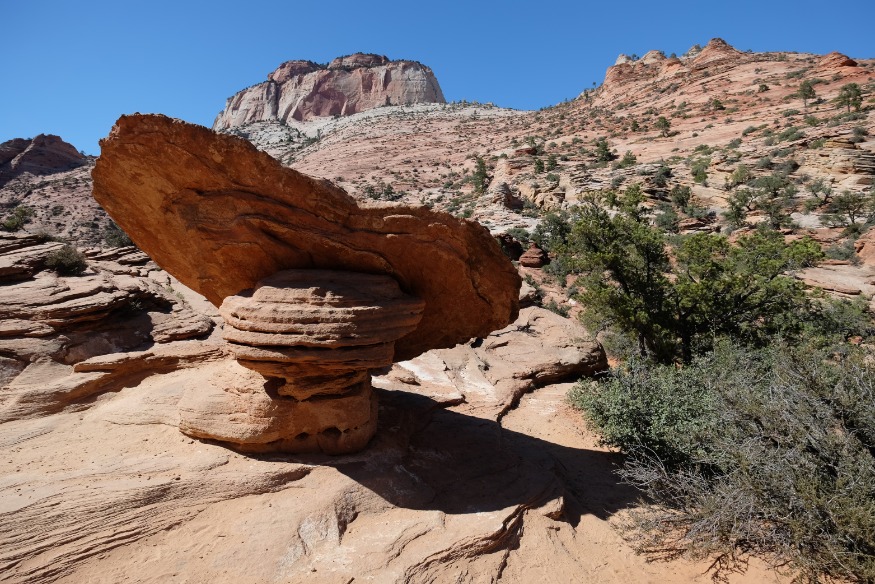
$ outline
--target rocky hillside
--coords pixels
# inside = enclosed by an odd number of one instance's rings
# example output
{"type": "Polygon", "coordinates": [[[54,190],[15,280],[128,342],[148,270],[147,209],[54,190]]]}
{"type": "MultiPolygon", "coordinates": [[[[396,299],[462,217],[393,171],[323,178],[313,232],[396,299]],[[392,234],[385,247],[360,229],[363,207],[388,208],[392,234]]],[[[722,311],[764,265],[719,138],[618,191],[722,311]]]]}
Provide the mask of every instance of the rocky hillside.
{"type": "Polygon", "coordinates": [[[110,220],[91,195],[91,172],[95,159],[80,153],[72,145],[53,135],[40,135],[32,139],[16,139],[0,144],[0,225],[7,231],[22,229],[29,232],[55,236],[90,244],[101,242],[110,220]]]}
{"type": "Polygon", "coordinates": [[[32,139],[14,139],[0,144],[0,187],[22,173],[28,173],[34,176],[50,174],[72,169],[86,164],[88,158],[57,136],[41,134],[32,139]]]}
{"type": "Polygon", "coordinates": [[[359,53],[337,58],[325,66],[309,61],[286,61],[270,74],[266,81],[243,90],[228,99],[225,109],[216,118],[213,129],[226,130],[255,122],[276,121],[283,123],[307,121],[316,118],[346,116],[382,106],[405,105],[420,103],[446,103],[442,91],[431,69],[419,63],[410,61],[391,61],[385,56],[359,53]]]}

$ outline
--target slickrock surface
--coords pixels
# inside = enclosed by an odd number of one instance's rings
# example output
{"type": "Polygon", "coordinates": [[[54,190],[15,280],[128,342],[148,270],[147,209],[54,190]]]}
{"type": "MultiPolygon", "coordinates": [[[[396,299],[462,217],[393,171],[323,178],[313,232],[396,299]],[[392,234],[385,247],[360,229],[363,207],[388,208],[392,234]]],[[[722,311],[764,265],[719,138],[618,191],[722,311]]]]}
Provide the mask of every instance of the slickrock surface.
{"type": "Polygon", "coordinates": [[[94,170],[94,196],[144,252],[170,273],[218,306],[227,297],[254,286],[259,280],[285,269],[329,269],[391,275],[405,292],[426,302],[420,325],[395,343],[395,360],[413,357],[429,349],[450,346],[472,337],[481,337],[515,319],[520,278],[489,233],[480,225],[420,207],[386,206],[360,206],[340,188],[289,169],[243,140],[159,115],[133,115],[120,118],[109,137],[102,141],[102,154],[94,170]]]}
{"type": "MultiPolygon", "coordinates": [[[[528,309],[513,325],[484,339],[478,346],[464,345],[397,365],[388,376],[376,379],[381,405],[380,425],[370,448],[362,454],[337,457],[272,455],[268,457],[243,456],[216,445],[192,440],[178,434],[178,406],[186,387],[227,366],[210,354],[209,344],[191,340],[174,344],[191,347],[185,367],[144,374],[166,357],[156,351],[93,358],[76,366],[82,373],[116,373],[128,381],[100,387],[98,398],[82,403],[80,409],[0,424],[0,579],[15,583],[135,583],[181,581],[197,584],[245,584],[306,581],[321,584],[371,581],[384,583],[467,582],[553,583],[588,582],[603,584],[709,582],[703,563],[651,563],[635,555],[612,528],[638,496],[610,473],[618,457],[602,448],[563,398],[571,384],[542,385],[575,377],[577,373],[555,371],[556,353],[569,355],[564,362],[586,361],[590,370],[600,370],[603,355],[578,326],[542,309],[528,309]],[[140,371],[144,378],[124,378],[125,372],[140,371]]],[[[754,560],[747,574],[732,576],[731,582],[781,582],[754,560]]]]}
{"type": "Polygon", "coordinates": [[[268,76],[268,80],[243,90],[228,99],[224,110],[217,117],[212,128],[224,130],[249,123],[274,120],[285,122],[304,121],[320,117],[345,116],[383,106],[393,106],[423,103],[446,103],[441,89],[431,69],[419,63],[408,61],[391,61],[384,56],[359,53],[335,59],[326,66],[307,61],[289,61],[282,64],[268,76]]]}

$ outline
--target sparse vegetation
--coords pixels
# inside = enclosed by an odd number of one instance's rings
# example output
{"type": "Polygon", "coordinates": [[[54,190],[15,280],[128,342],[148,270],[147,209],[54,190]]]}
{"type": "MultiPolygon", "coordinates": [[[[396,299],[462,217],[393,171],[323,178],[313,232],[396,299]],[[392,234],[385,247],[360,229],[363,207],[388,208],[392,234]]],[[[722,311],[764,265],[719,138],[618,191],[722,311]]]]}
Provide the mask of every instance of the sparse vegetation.
{"type": "Polygon", "coordinates": [[[128,235],[114,222],[111,220],[104,233],[104,242],[110,247],[125,247],[133,245],[133,243],[128,235]]]}
{"type": "Polygon", "coordinates": [[[45,263],[46,267],[54,271],[59,275],[64,276],[76,276],[82,274],[87,267],[87,262],[85,258],[76,248],[68,244],[58,250],[53,252],[47,256],[45,263]]]}
{"type": "Polygon", "coordinates": [[[850,113],[852,106],[856,112],[860,111],[862,103],[862,93],[858,83],[850,83],[841,87],[837,100],[839,107],[845,106],[847,108],[847,112],[850,113]]]}
{"type": "Polygon", "coordinates": [[[14,208],[11,213],[0,225],[4,231],[8,231],[12,232],[20,230],[29,222],[35,213],[34,209],[30,207],[19,205],[14,208]]]}

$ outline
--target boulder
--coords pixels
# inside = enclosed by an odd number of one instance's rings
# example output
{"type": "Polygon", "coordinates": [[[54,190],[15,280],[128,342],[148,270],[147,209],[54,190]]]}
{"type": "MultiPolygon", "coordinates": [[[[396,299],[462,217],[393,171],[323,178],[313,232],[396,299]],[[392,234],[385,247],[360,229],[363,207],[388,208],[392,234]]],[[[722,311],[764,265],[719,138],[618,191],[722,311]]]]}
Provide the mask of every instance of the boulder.
{"type": "Polygon", "coordinates": [[[327,181],[311,178],[285,166],[242,139],[159,115],[133,115],[120,118],[109,137],[101,141],[102,153],[93,172],[95,198],[145,253],[181,282],[219,306],[225,298],[255,286],[262,279],[286,269],[324,269],[391,275],[403,291],[426,302],[420,325],[395,343],[395,359],[407,359],[433,348],[448,347],[472,337],[483,336],[515,319],[520,278],[488,230],[476,223],[424,208],[375,203],[361,206],[343,190],[327,181]]]}
{"type": "Polygon", "coordinates": [[[522,266],[532,268],[539,268],[549,263],[549,257],[545,251],[538,247],[535,243],[531,243],[528,249],[520,256],[519,261],[522,266]]]}

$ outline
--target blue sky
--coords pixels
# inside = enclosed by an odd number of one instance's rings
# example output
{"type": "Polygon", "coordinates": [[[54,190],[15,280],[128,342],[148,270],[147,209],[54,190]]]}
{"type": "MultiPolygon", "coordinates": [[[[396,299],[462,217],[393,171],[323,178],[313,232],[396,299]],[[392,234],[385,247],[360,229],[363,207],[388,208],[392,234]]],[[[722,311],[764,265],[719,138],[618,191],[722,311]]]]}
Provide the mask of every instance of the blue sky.
{"type": "Polygon", "coordinates": [[[620,52],[641,54],[651,49],[681,53],[718,35],[741,50],[784,50],[819,53],[837,50],[855,57],[875,57],[875,0],[833,2],[802,0],[669,1],[579,2],[430,2],[333,2],[116,0],[112,1],[0,0],[0,36],[3,40],[3,64],[0,75],[0,141],[44,133],[57,134],[89,153],[99,153],[98,140],[108,133],[118,115],[134,112],[158,112],[208,126],[233,92],[263,80],[282,60],[303,59],[326,62],[336,56],[361,51],[420,61],[433,68],[448,100],[477,100],[520,109],[535,109],[563,101],[604,78],[604,72],[620,52]]]}

